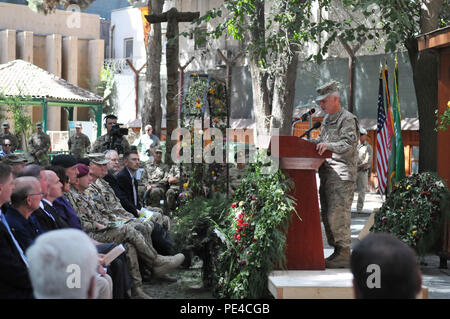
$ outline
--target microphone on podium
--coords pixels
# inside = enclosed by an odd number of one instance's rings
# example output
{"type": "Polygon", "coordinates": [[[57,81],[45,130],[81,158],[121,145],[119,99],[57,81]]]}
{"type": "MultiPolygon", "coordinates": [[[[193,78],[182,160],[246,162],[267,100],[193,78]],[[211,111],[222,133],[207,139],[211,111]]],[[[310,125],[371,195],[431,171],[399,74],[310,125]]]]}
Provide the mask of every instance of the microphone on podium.
{"type": "Polygon", "coordinates": [[[321,126],[321,122],[319,121],[317,122],[315,122],[314,125],[303,134],[299,137],[300,139],[304,137],[305,136],[307,136],[309,138],[311,131],[320,127],[321,126]]]}
{"type": "Polygon", "coordinates": [[[302,122],[307,120],[309,116],[313,114],[314,112],[315,114],[315,109],[313,108],[311,109],[307,112],[302,115],[298,118],[294,119],[292,123],[293,123],[300,120],[301,122],[302,120],[302,122]]]}

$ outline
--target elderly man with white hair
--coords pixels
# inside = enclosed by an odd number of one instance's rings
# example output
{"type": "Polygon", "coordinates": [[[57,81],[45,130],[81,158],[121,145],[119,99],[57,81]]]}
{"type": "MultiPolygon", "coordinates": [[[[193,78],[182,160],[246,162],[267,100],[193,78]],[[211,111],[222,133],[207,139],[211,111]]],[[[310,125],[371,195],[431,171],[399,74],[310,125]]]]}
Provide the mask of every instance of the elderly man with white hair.
{"type": "Polygon", "coordinates": [[[39,299],[94,299],[97,297],[96,286],[98,275],[97,271],[99,264],[97,251],[94,245],[86,234],[79,230],[73,229],[63,229],[49,232],[42,235],[37,238],[34,244],[27,249],[26,254],[29,264],[29,272],[35,297],[39,299]]]}
{"type": "Polygon", "coordinates": [[[152,151],[155,147],[160,146],[160,139],[156,135],[152,134],[153,130],[152,125],[149,124],[145,126],[145,133],[138,139],[132,145],[137,146],[139,153],[139,157],[141,162],[147,162],[153,163],[153,156],[152,151]]]}

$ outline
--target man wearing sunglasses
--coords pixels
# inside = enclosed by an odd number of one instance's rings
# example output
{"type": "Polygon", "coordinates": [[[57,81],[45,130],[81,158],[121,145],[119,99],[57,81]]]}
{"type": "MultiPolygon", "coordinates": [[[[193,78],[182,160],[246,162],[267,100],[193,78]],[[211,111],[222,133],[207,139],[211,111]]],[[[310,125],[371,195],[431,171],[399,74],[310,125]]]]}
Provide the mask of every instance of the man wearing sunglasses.
{"type": "Polygon", "coordinates": [[[12,146],[11,141],[8,139],[4,139],[2,145],[2,150],[0,152],[0,157],[3,158],[10,154],[12,154],[11,148],[12,146]]]}

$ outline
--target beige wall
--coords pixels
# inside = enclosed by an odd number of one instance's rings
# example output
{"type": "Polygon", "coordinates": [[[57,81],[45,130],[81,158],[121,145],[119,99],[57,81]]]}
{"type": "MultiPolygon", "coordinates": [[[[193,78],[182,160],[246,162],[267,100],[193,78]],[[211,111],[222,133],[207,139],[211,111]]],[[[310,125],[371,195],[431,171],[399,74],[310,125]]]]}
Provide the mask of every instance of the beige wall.
{"type": "MultiPolygon", "coordinates": [[[[100,72],[103,66],[104,52],[104,41],[99,39],[100,35],[100,19],[99,15],[81,13],[77,16],[73,16],[73,13],[60,10],[46,16],[32,12],[27,6],[4,3],[0,3],[0,63],[6,63],[15,59],[23,59],[55,74],[80,87],[90,90],[97,84],[100,72]]],[[[66,121],[67,121],[66,111],[60,108],[50,107],[48,114],[48,130],[58,130],[67,129],[66,121]]],[[[74,120],[84,121],[89,119],[89,108],[77,108],[74,112],[74,120]]],[[[30,111],[33,122],[42,121],[41,107],[34,107],[30,111]]],[[[12,127],[14,122],[10,120],[12,127]]]]}
{"type": "Polygon", "coordinates": [[[49,34],[58,33],[64,36],[76,36],[81,38],[96,39],[100,38],[100,16],[93,14],[79,13],[79,21],[76,14],[69,11],[57,10],[53,13],[46,16],[42,14],[35,13],[25,5],[19,5],[4,3],[0,3],[0,29],[11,29],[25,31],[30,31],[41,34],[49,34]]]}

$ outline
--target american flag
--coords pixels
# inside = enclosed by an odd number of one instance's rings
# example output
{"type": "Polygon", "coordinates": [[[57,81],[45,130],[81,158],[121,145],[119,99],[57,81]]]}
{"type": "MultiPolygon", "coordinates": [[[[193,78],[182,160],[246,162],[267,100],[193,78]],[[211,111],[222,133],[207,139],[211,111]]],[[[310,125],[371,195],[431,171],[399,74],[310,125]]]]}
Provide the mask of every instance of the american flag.
{"type": "Polygon", "coordinates": [[[391,149],[391,145],[390,143],[392,135],[388,127],[389,121],[386,120],[386,114],[384,105],[383,90],[383,80],[380,76],[379,82],[378,105],[378,111],[377,134],[377,172],[379,185],[379,189],[381,194],[385,194],[388,180],[389,158],[391,149]]]}

